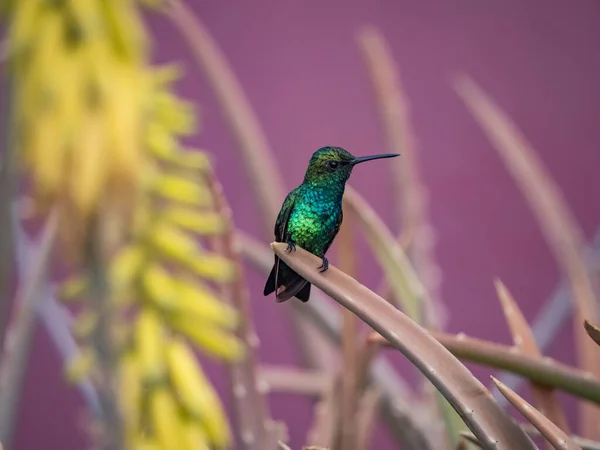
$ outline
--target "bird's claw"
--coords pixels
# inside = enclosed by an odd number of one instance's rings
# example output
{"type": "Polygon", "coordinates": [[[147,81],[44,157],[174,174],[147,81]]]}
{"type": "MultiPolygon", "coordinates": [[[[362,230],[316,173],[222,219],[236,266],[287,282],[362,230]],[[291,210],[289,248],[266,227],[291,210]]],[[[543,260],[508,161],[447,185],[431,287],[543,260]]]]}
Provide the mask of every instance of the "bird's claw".
{"type": "Polygon", "coordinates": [[[329,263],[326,257],[324,255],[322,258],[322,265],[317,268],[322,270],[318,271],[320,272],[324,272],[327,270],[328,270],[329,263]]]}
{"type": "Polygon", "coordinates": [[[287,246],[286,251],[289,253],[296,250],[296,244],[292,241],[291,240],[287,242],[287,246]]]}

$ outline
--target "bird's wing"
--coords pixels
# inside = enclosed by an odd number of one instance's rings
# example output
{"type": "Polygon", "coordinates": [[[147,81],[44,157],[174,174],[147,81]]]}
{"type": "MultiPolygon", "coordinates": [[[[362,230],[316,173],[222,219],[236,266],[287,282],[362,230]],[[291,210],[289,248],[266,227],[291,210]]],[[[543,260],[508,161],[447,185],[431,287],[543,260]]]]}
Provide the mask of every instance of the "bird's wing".
{"type": "Polygon", "coordinates": [[[340,208],[340,210],[337,216],[336,221],[334,232],[334,237],[336,236],[340,229],[341,225],[343,221],[343,209],[340,208]]]}
{"type": "Polygon", "coordinates": [[[335,237],[338,233],[340,229],[341,225],[343,221],[343,211],[341,208],[336,218],[335,226],[333,230],[331,238],[328,243],[324,249],[323,254],[325,254],[328,250],[331,245],[332,244],[335,237]]]}
{"type": "Polygon", "coordinates": [[[288,194],[284,201],[275,223],[274,232],[276,242],[286,242],[286,235],[288,222],[291,214],[294,208],[296,199],[298,195],[297,188],[288,194]]]}
{"type": "MultiPolygon", "coordinates": [[[[276,221],[274,232],[276,242],[287,242],[287,231],[289,219],[294,209],[296,200],[298,196],[298,187],[288,194],[284,201],[281,209],[276,221]]],[[[276,291],[279,286],[280,264],[280,259],[275,255],[274,284],[276,291]]]]}

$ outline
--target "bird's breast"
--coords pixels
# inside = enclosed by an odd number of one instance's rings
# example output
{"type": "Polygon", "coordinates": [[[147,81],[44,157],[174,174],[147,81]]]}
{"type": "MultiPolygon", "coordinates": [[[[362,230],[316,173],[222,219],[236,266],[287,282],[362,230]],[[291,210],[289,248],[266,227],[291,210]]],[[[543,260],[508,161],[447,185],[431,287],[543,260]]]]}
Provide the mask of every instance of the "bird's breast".
{"type": "Polygon", "coordinates": [[[288,222],[288,230],[292,236],[292,239],[301,247],[312,252],[319,252],[331,240],[341,206],[341,201],[332,201],[328,199],[326,194],[316,192],[306,195],[303,201],[297,202],[288,222]]]}

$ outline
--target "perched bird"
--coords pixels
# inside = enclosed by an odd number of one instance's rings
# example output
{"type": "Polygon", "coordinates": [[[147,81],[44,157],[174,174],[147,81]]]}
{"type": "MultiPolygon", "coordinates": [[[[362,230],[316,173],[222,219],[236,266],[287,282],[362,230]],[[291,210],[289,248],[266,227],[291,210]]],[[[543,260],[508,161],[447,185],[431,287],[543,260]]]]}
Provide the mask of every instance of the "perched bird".
{"type": "MultiPolygon", "coordinates": [[[[387,154],[359,157],[355,157],[343,148],[327,146],[319,149],[312,155],[302,184],[288,194],[277,217],[274,230],[275,242],[288,243],[287,252],[294,250],[297,245],[322,259],[322,264],[319,268],[321,273],[328,269],[328,261],[325,255],[338,232],[343,221],[342,200],[346,184],[355,165],[367,161],[398,156],[398,154],[387,154]]],[[[305,303],[309,300],[311,285],[276,256],[275,262],[264,288],[265,297],[276,290],[276,300],[281,303],[294,296],[305,303]]]]}

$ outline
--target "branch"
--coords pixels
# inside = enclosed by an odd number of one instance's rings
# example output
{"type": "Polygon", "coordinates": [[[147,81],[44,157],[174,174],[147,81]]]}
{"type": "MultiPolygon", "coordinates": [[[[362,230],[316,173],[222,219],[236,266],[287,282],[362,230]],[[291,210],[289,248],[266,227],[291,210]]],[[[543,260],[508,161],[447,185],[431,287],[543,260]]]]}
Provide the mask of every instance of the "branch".
{"type": "Polygon", "coordinates": [[[310,396],[318,398],[324,395],[330,383],[331,376],[325,372],[304,370],[293,367],[261,364],[258,369],[259,378],[265,385],[268,392],[287,393],[310,396]]]}
{"type": "MultiPolygon", "coordinates": [[[[416,321],[420,320],[422,309],[432,309],[431,298],[422,283],[400,245],[394,238],[390,231],[369,204],[353,188],[347,187],[344,202],[349,212],[354,213],[378,260],[392,286],[395,298],[409,317],[416,321]]],[[[363,348],[361,352],[362,357],[357,376],[359,385],[366,376],[367,371],[372,359],[376,353],[373,349],[363,348]]],[[[429,439],[438,440],[433,433],[428,433],[429,439]]],[[[436,449],[440,444],[435,442],[436,449]]]]}
{"type": "Polygon", "coordinates": [[[239,423],[242,448],[249,450],[264,450],[275,449],[279,440],[284,437],[277,434],[278,430],[273,421],[269,416],[265,395],[266,390],[259,390],[257,355],[259,344],[258,336],[255,331],[250,308],[249,296],[244,278],[243,265],[234,243],[234,229],[231,211],[224,196],[222,188],[214,174],[210,173],[206,177],[210,188],[216,201],[216,211],[226,222],[226,229],[222,239],[224,256],[235,264],[237,277],[231,286],[224,286],[225,296],[233,307],[240,313],[241,321],[236,333],[240,340],[246,344],[246,349],[245,357],[240,361],[230,365],[232,390],[239,423]]]}
{"type": "MultiPolygon", "coordinates": [[[[573,306],[572,295],[568,283],[563,280],[561,280],[550,296],[545,301],[533,322],[531,327],[536,341],[542,352],[549,347],[557,336],[560,336],[560,331],[566,318],[570,316],[573,306]]],[[[597,256],[600,252],[600,229],[596,229],[593,239],[588,244],[585,251],[586,265],[588,272],[593,273],[594,271],[593,267],[598,258],[597,256]]],[[[507,372],[497,374],[497,378],[517,392],[522,383],[527,381],[522,378],[507,372]]],[[[507,403],[507,401],[494,386],[493,394],[501,405],[507,403]]]]}
{"type": "Polygon", "coordinates": [[[558,450],[581,450],[581,447],[574,442],[571,438],[551,421],[513,391],[495,378],[491,377],[493,381],[500,391],[518,411],[531,422],[552,445],[558,450]]]}
{"type": "MultiPolygon", "coordinates": [[[[584,450],[600,450],[600,442],[597,442],[582,438],[581,436],[571,435],[570,438],[578,445],[584,450]]],[[[522,423],[521,427],[528,435],[537,437],[541,435],[538,429],[529,423],[522,423]]]]}
{"type": "MultiPolygon", "coordinates": [[[[428,294],[427,298],[420,306],[423,316],[420,323],[430,329],[443,329],[447,315],[445,305],[441,302],[439,290],[441,271],[435,260],[433,249],[435,242],[435,228],[430,224],[427,214],[427,189],[420,177],[418,155],[415,136],[410,121],[410,103],[403,86],[400,74],[388,43],[380,30],[374,27],[366,27],[358,34],[358,44],[375,93],[379,114],[389,151],[403,155],[389,163],[394,187],[393,192],[396,202],[396,211],[399,215],[401,232],[397,240],[405,251],[428,294]]],[[[459,429],[462,425],[460,418],[450,410],[445,402],[435,404],[434,391],[428,381],[423,380],[422,390],[426,399],[432,403],[432,412],[439,417],[431,420],[439,420],[442,412],[446,423],[444,430],[451,443],[455,447],[459,429]]],[[[393,296],[390,288],[389,277],[384,277],[377,292],[384,298],[388,299],[393,296]]],[[[445,446],[442,433],[436,433],[436,447],[445,446]]]]}
{"type": "Polygon", "coordinates": [[[387,302],[359,283],[330,265],[328,271],[321,273],[317,270],[320,263],[319,258],[298,247],[295,252],[287,253],[285,244],[271,243],[274,252],[293,270],[327,294],[333,299],[356,314],[364,321],[392,342],[434,385],[446,398],[477,437],[490,448],[531,449],[535,448],[527,436],[499,406],[493,399],[488,390],[453,356],[421,327],[387,302]]]}
{"type": "Polygon", "coordinates": [[[362,396],[359,403],[357,413],[357,442],[356,446],[358,450],[368,450],[370,440],[374,430],[376,423],[378,403],[379,403],[382,394],[375,388],[369,388],[362,396]]]}
{"type": "MultiPolygon", "coordinates": [[[[381,413],[395,439],[406,449],[429,450],[436,448],[428,440],[427,430],[430,422],[415,412],[415,405],[419,403],[407,382],[401,378],[394,367],[383,357],[378,357],[368,366],[371,381],[375,383],[382,393],[382,399],[380,403],[381,413]]],[[[314,326],[327,339],[323,342],[329,345],[333,343],[337,346],[341,345],[340,331],[342,321],[336,309],[330,305],[325,296],[320,291],[316,290],[312,293],[311,301],[305,304],[298,302],[293,302],[291,306],[314,326]]],[[[271,269],[273,254],[269,249],[248,235],[238,230],[236,236],[236,243],[242,256],[250,263],[263,273],[267,274],[271,269]]],[[[366,384],[367,377],[365,372],[364,380],[366,384]]],[[[363,360],[359,354],[359,361],[363,360]]],[[[359,362],[359,366],[364,366],[359,362]]]]}
{"type": "MultiPolygon", "coordinates": [[[[438,332],[430,332],[431,336],[458,358],[518,374],[543,385],[564,391],[583,399],[600,404],[600,381],[592,375],[558,362],[548,357],[536,358],[518,352],[515,348],[466,336],[464,334],[454,335],[438,332]]],[[[392,346],[384,337],[377,335],[371,335],[370,340],[390,347],[392,346]]]]}
{"type": "MultiPolygon", "coordinates": [[[[569,437],[578,445],[584,450],[600,450],[600,442],[592,441],[579,436],[573,435],[569,437]]],[[[533,426],[529,423],[522,423],[521,427],[528,435],[536,437],[540,436],[541,434],[538,429],[533,426]]],[[[478,448],[482,448],[482,445],[472,433],[466,430],[460,432],[461,436],[478,447],[478,448]]]]}
{"type": "Polygon", "coordinates": [[[315,405],[311,423],[308,430],[306,441],[327,447],[333,446],[335,438],[335,428],[339,420],[340,408],[336,407],[340,402],[340,384],[337,379],[331,378],[328,387],[320,401],[315,405]]]}
{"type": "Polygon", "coordinates": [[[381,266],[392,286],[395,297],[405,313],[414,320],[418,321],[421,314],[422,305],[430,301],[428,294],[407,257],[400,246],[382,220],[364,198],[356,191],[347,185],[343,200],[344,204],[354,213],[381,266]]]}
{"type": "MultiPolygon", "coordinates": [[[[512,334],[515,347],[520,350],[523,354],[537,358],[541,358],[542,354],[536,343],[531,330],[516,302],[508,290],[500,280],[496,280],[495,284],[498,296],[506,319],[512,334]]],[[[533,382],[532,384],[532,395],[539,407],[541,413],[546,416],[561,429],[568,434],[570,433],[568,424],[564,413],[553,390],[543,385],[533,382]]]]}
{"type": "MultiPolygon", "coordinates": [[[[485,92],[466,76],[460,76],[455,83],[455,89],[490,140],[528,201],[549,246],[562,271],[570,281],[574,302],[574,330],[579,366],[595,376],[600,376],[600,353],[581,328],[584,318],[596,324],[600,318],[593,282],[587,271],[583,255],[584,246],[583,233],[567,204],[559,188],[549,175],[534,150],[505,112],[500,109],[485,92]]],[[[585,403],[580,404],[582,434],[596,439],[600,439],[600,407],[585,403]]]]}
{"type": "Polygon", "coordinates": [[[86,238],[84,251],[85,259],[85,269],[89,276],[90,281],[87,292],[91,310],[96,316],[91,334],[91,345],[94,351],[97,364],[97,371],[95,379],[102,413],[100,425],[101,429],[97,436],[99,448],[106,450],[118,450],[125,449],[125,435],[123,415],[118,400],[118,379],[117,372],[119,352],[111,328],[115,322],[114,307],[110,301],[110,286],[107,273],[108,248],[107,243],[108,228],[105,217],[100,213],[92,219],[86,238]]]}
{"type": "MultiPolygon", "coordinates": [[[[357,317],[344,308],[342,314],[343,321],[342,334],[342,349],[343,363],[338,377],[341,385],[341,393],[340,400],[336,406],[339,410],[337,417],[333,447],[346,450],[355,450],[357,442],[357,417],[358,399],[361,393],[357,390],[356,377],[357,373],[358,341],[359,330],[357,317]]],[[[351,276],[355,276],[356,270],[356,252],[353,232],[355,213],[351,210],[346,212],[339,234],[338,258],[342,270],[351,276]]]]}
{"type": "MultiPolygon", "coordinates": [[[[12,215],[12,205],[15,196],[17,179],[17,155],[13,143],[13,115],[11,109],[12,94],[10,77],[5,76],[0,85],[2,89],[0,93],[0,134],[3,146],[0,156],[0,276],[0,340],[6,337],[5,328],[10,305],[8,301],[12,294],[11,285],[13,277],[13,243],[14,233],[12,215]]],[[[7,46],[3,40],[2,45],[3,49],[7,46]]]]}
{"type": "Polygon", "coordinates": [[[586,320],[584,322],[584,326],[585,330],[590,338],[597,344],[600,346],[600,328],[592,324],[586,320]]]}

